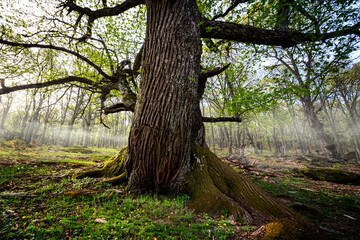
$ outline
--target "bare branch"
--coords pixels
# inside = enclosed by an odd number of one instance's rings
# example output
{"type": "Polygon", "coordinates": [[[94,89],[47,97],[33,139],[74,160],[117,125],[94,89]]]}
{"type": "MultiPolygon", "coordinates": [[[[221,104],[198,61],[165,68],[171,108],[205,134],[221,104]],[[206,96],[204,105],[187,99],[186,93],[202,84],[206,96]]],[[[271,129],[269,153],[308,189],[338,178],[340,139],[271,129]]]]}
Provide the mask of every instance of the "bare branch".
{"type": "Polygon", "coordinates": [[[95,86],[94,82],[86,78],[74,76],[70,76],[68,77],[67,77],[50,81],[41,83],[35,83],[22,85],[10,87],[5,87],[0,88],[0,95],[22,90],[27,89],[32,89],[37,88],[35,89],[41,88],[68,83],[72,82],[76,82],[83,83],[90,85],[95,86]]]}
{"type": "Polygon", "coordinates": [[[235,0],[234,2],[224,13],[216,15],[212,18],[212,20],[216,20],[216,19],[224,17],[228,14],[240,4],[243,3],[249,2],[251,0],[235,0]]]}
{"type": "Polygon", "coordinates": [[[312,21],[313,25],[315,29],[316,33],[320,33],[320,25],[319,21],[316,17],[312,16],[308,11],[306,11],[300,4],[296,6],[297,9],[300,13],[311,21],[312,21]]]}
{"type": "Polygon", "coordinates": [[[82,7],[76,4],[72,1],[67,1],[61,4],[60,7],[67,8],[68,8],[68,14],[69,14],[73,11],[78,12],[79,16],[76,22],[78,24],[80,21],[83,15],[87,15],[88,17],[87,31],[86,35],[81,38],[80,40],[84,41],[89,37],[91,36],[92,28],[91,28],[94,21],[100,18],[105,17],[112,16],[116,16],[130,9],[139,5],[144,4],[144,0],[127,0],[122,3],[113,7],[106,7],[106,2],[107,1],[103,2],[105,7],[101,9],[95,10],[90,10],[92,9],[86,7],[82,7]]]}
{"type": "Polygon", "coordinates": [[[60,47],[49,44],[45,45],[46,44],[39,44],[29,43],[31,44],[23,43],[11,42],[6,40],[0,39],[0,44],[8,45],[11,46],[16,47],[31,48],[50,49],[57,50],[59,51],[68,53],[82,60],[87,63],[94,68],[104,77],[108,79],[111,79],[112,77],[108,75],[97,65],[91,61],[87,58],[76,52],[65,48],[64,47],[60,47]]]}
{"type": "Polygon", "coordinates": [[[202,72],[200,76],[200,78],[209,78],[217,75],[220,74],[228,68],[231,64],[230,63],[222,67],[217,67],[211,70],[206,72],[202,72]]]}
{"type": "Polygon", "coordinates": [[[93,17],[95,19],[102,18],[100,17],[114,16],[118,15],[132,8],[145,3],[144,0],[127,0],[122,3],[113,7],[106,7],[101,9],[95,10],[91,10],[90,8],[84,7],[86,8],[77,5],[72,1],[68,1],[60,5],[60,7],[68,8],[68,12],[76,11],[76,12],[85,14],[85,15],[93,17]]]}
{"type": "Polygon", "coordinates": [[[206,72],[202,72],[199,77],[198,89],[197,90],[198,94],[198,98],[201,99],[204,93],[206,85],[207,78],[209,78],[217,75],[221,73],[227,69],[230,65],[231,64],[228,64],[223,67],[217,67],[211,70],[206,72]]]}
{"type": "Polygon", "coordinates": [[[242,122],[242,119],[241,118],[233,117],[220,117],[216,118],[206,117],[202,117],[202,121],[205,122],[213,122],[211,123],[220,122],[242,122]]]}
{"type": "Polygon", "coordinates": [[[342,30],[326,33],[304,33],[292,31],[268,30],[246,25],[238,24],[229,22],[215,21],[203,19],[200,25],[201,37],[204,38],[209,38],[224,39],[247,43],[288,47],[294,46],[300,43],[307,42],[324,41],[328,39],[354,34],[360,37],[360,22],[350,27],[345,28],[342,30]]]}
{"type": "Polygon", "coordinates": [[[116,104],[115,104],[109,107],[104,108],[104,113],[107,114],[105,115],[114,113],[118,112],[127,111],[132,111],[133,113],[134,109],[130,109],[125,106],[126,105],[122,103],[118,103],[116,104]]]}

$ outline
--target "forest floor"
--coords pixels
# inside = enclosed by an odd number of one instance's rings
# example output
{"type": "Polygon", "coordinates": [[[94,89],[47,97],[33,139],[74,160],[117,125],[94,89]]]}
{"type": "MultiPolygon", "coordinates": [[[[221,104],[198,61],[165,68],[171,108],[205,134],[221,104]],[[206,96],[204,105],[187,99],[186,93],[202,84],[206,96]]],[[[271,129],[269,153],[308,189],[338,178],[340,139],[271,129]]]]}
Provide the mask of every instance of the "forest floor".
{"type": "MultiPolygon", "coordinates": [[[[71,175],[76,171],[100,164],[118,151],[113,149],[81,148],[65,148],[54,146],[23,147],[19,142],[0,146],[0,239],[198,239],[254,239],[262,226],[252,226],[244,222],[237,222],[231,219],[226,212],[212,216],[205,214],[196,215],[185,207],[190,200],[186,195],[178,197],[150,195],[133,195],[126,193],[123,186],[104,185],[92,187],[100,179],[91,179],[71,180],[71,175]]],[[[245,168],[234,161],[223,159],[238,171],[248,175],[264,189],[317,224],[335,239],[359,239],[360,225],[360,186],[356,185],[334,183],[309,179],[300,173],[297,169],[323,165],[319,159],[293,157],[247,156],[251,166],[245,168]]],[[[343,169],[360,174],[360,166],[353,163],[338,163],[325,166],[343,169]]]]}

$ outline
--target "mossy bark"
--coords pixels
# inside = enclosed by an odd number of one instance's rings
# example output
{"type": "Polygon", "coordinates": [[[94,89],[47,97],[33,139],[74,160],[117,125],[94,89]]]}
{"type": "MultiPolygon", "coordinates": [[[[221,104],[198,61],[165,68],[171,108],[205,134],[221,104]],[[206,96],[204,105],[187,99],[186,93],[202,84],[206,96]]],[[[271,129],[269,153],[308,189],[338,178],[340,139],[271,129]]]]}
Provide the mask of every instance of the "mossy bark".
{"type": "Polygon", "coordinates": [[[224,163],[214,154],[210,150],[194,145],[193,150],[192,168],[187,177],[187,184],[186,189],[192,200],[189,206],[196,212],[212,212],[227,211],[229,215],[245,219],[248,223],[259,224],[263,224],[271,222],[276,222],[276,224],[271,224],[266,226],[267,230],[264,239],[322,239],[322,234],[317,226],[311,223],[303,217],[275,199],[260,188],[248,178],[238,173],[224,163]],[[273,238],[274,234],[278,236],[273,238]]]}

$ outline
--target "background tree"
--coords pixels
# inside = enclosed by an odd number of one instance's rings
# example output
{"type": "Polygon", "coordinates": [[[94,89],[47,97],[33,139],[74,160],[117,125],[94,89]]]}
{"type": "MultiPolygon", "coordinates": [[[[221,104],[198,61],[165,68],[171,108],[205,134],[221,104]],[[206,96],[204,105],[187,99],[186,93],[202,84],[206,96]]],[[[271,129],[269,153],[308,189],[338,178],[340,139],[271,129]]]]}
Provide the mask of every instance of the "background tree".
{"type": "Polygon", "coordinates": [[[344,104],[338,105],[342,108],[344,107],[343,111],[345,115],[348,119],[348,123],[350,127],[352,133],[353,143],[355,150],[356,155],[358,160],[360,160],[360,143],[359,120],[360,119],[359,112],[359,103],[360,95],[359,91],[360,85],[360,64],[355,64],[350,70],[344,71],[338,76],[334,77],[334,82],[337,95],[344,104]]]}

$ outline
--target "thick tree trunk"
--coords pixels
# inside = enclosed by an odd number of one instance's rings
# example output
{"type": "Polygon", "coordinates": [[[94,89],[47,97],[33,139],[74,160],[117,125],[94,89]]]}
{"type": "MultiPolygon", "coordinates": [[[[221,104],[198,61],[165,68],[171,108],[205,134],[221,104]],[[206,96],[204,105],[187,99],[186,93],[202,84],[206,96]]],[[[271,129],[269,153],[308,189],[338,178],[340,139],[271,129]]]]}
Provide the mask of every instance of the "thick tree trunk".
{"type": "Polygon", "coordinates": [[[200,16],[197,9],[196,2],[191,0],[176,0],[172,1],[164,0],[152,1],[145,1],[147,8],[147,28],[141,75],[141,84],[135,109],[133,123],[130,131],[128,157],[126,164],[126,168],[129,174],[129,190],[156,190],[160,192],[180,191],[186,174],[190,168],[190,159],[193,123],[193,116],[198,99],[197,88],[200,72],[201,43],[200,33],[197,27],[200,21],[200,16]]]}
{"type": "Polygon", "coordinates": [[[131,128],[125,166],[123,169],[126,149],[124,149],[100,169],[75,174],[74,177],[116,175],[110,182],[123,182],[128,176],[128,191],[154,191],[175,194],[181,192],[188,193],[192,199],[190,206],[196,211],[205,211],[212,212],[226,210],[231,214],[255,223],[277,220],[283,229],[290,229],[279,239],[316,239],[319,230],[301,216],[277,201],[244,176],[239,174],[216,157],[206,146],[199,102],[203,91],[199,85],[201,46],[199,31],[197,27],[200,22],[200,18],[195,0],[145,0],[147,8],[147,32],[143,55],[140,87],[131,128]],[[294,237],[293,233],[299,234],[294,237]]]}

